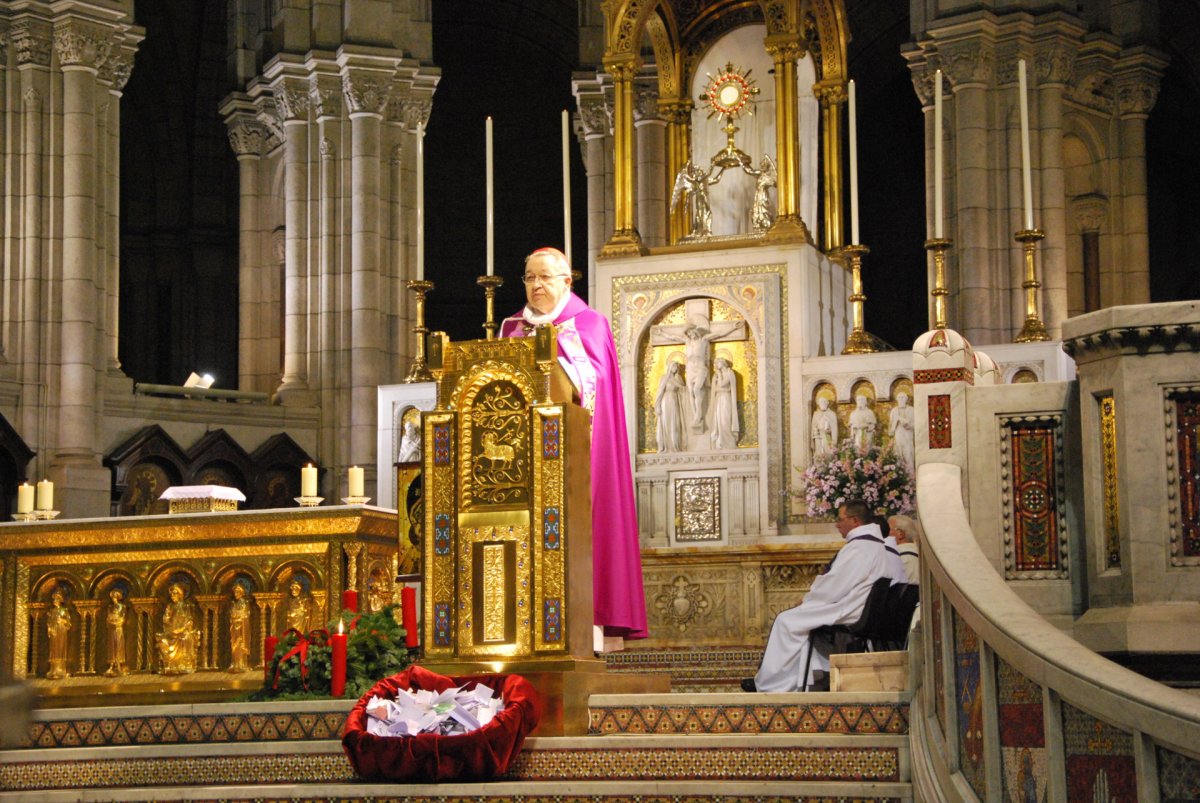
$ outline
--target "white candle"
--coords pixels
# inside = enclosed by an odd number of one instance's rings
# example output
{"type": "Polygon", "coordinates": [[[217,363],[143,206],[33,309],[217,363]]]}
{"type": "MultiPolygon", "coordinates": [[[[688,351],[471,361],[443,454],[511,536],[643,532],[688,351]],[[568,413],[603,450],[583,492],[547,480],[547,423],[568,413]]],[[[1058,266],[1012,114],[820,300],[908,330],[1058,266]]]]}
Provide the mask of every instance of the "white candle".
{"type": "Polygon", "coordinates": [[[493,176],[493,121],[489,115],[486,119],[485,131],[486,139],[486,236],[487,247],[486,270],[488,276],[494,276],[494,199],[493,176]]]}
{"type": "Polygon", "coordinates": [[[317,469],[310,464],[301,469],[301,497],[313,497],[317,496],[317,469]]]}
{"type": "Polygon", "coordinates": [[[424,123],[420,121],[417,125],[416,144],[416,212],[415,216],[416,228],[416,279],[419,281],[424,279],[424,226],[423,222],[424,208],[424,160],[423,149],[424,123]]]}
{"type": "Polygon", "coordinates": [[[18,486],[17,503],[17,513],[22,514],[32,513],[34,509],[35,489],[27,481],[18,486]]]}
{"type": "Polygon", "coordinates": [[[567,110],[562,111],[562,167],[563,189],[564,229],[564,252],[568,264],[571,264],[572,255],[571,250],[571,208],[570,175],[569,142],[570,116],[567,110]]]}
{"type": "Polygon", "coordinates": [[[364,469],[357,466],[351,466],[348,470],[348,496],[353,497],[360,497],[364,496],[364,469]]]}
{"type": "Polygon", "coordinates": [[[942,134],[943,129],[942,114],[942,102],[943,80],[942,72],[939,68],[935,75],[934,144],[934,239],[942,239],[944,235],[943,220],[943,151],[942,134]]]}
{"type": "Polygon", "coordinates": [[[856,88],[854,80],[850,80],[848,90],[850,190],[851,232],[851,244],[860,244],[859,233],[858,162],[857,157],[857,141],[856,88]]]}
{"type": "Polygon", "coordinates": [[[1023,202],[1024,208],[1025,230],[1033,230],[1033,224],[1030,142],[1028,116],[1026,61],[1022,58],[1018,63],[1021,141],[1023,202]]]}
{"type": "Polygon", "coordinates": [[[48,480],[44,479],[37,483],[36,498],[36,508],[39,510],[48,511],[53,509],[54,499],[54,483],[48,480]]]}

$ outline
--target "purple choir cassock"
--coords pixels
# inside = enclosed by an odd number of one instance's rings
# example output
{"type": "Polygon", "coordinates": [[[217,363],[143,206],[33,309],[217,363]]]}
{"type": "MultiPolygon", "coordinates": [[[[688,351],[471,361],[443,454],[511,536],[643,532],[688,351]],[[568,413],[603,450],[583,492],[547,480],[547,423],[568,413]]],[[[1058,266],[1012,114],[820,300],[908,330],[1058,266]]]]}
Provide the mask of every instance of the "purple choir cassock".
{"type": "MultiPolygon", "coordinates": [[[[554,320],[560,359],[579,391],[582,404],[592,413],[591,474],[594,622],[603,626],[605,636],[617,636],[632,640],[648,637],[637,521],[619,368],[610,326],[604,316],[588,307],[583,300],[571,292],[564,308],[554,320]]],[[[532,336],[535,327],[520,313],[502,321],[500,337],[532,336]]]]}

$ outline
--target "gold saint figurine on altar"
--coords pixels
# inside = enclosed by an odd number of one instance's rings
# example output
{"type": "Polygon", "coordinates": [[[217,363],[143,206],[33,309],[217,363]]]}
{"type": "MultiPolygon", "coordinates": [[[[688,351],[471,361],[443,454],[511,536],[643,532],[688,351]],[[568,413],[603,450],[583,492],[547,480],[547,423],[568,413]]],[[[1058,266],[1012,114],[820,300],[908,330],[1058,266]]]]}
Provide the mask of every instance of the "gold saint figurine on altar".
{"type": "Polygon", "coordinates": [[[184,587],[179,583],[172,583],[168,590],[169,600],[164,611],[162,621],[163,627],[157,637],[160,656],[160,673],[166,675],[186,674],[196,671],[198,649],[200,634],[190,602],[186,598],[184,587]]]}
{"type": "Polygon", "coordinates": [[[240,582],[232,584],[232,599],[229,605],[231,664],[227,670],[231,673],[238,673],[248,671],[251,638],[250,633],[251,611],[244,586],[240,582]]]}
{"type": "Polygon", "coordinates": [[[72,627],[72,623],[69,609],[65,605],[63,592],[56,589],[51,596],[51,606],[46,615],[46,626],[49,645],[49,667],[46,677],[50,679],[61,679],[70,676],[67,670],[68,650],[68,634],[72,627]]]}
{"type": "Polygon", "coordinates": [[[108,608],[105,619],[107,627],[109,664],[104,674],[108,677],[116,677],[128,674],[126,662],[125,629],[127,606],[124,600],[125,595],[122,589],[114,588],[109,593],[111,602],[108,608]]]}
{"type": "Polygon", "coordinates": [[[297,579],[293,579],[289,585],[289,596],[285,610],[285,630],[293,629],[303,634],[307,632],[309,627],[311,608],[311,600],[306,594],[302,583],[297,579]]]}

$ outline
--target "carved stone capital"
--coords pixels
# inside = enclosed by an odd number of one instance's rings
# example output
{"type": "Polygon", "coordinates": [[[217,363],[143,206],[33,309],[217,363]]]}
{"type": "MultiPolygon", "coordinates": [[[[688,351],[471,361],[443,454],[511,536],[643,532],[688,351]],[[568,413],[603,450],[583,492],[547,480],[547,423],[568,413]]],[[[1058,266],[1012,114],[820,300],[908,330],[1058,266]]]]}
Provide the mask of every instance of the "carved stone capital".
{"type": "Polygon", "coordinates": [[[337,149],[335,144],[330,138],[322,138],[319,147],[321,161],[327,161],[333,159],[336,155],[337,149]]]}
{"type": "Polygon", "coordinates": [[[98,70],[107,58],[112,46],[113,33],[112,29],[85,21],[71,19],[54,26],[54,49],[62,66],[79,66],[98,70]]]}
{"type": "Polygon", "coordinates": [[[401,101],[401,121],[406,130],[416,131],[418,124],[427,126],[432,108],[432,97],[409,97],[401,101]]]}
{"type": "Polygon", "coordinates": [[[282,122],[306,120],[308,115],[310,100],[308,83],[304,79],[294,78],[286,78],[280,83],[276,85],[274,93],[275,109],[282,122]]]}
{"type": "Polygon", "coordinates": [[[814,94],[823,108],[846,103],[848,98],[847,84],[840,81],[821,81],[814,84],[813,89],[814,94]]]}
{"type": "Polygon", "coordinates": [[[914,91],[923,107],[933,106],[934,100],[935,74],[936,69],[928,64],[919,69],[914,68],[912,72],[912,82],[914,91]]]}
{"type": "Polygon", "coordinates": [[[113,91],[121,92],[128,81],[131,74],[134,62],[135,49],[131,47],[114,47],[100,69],[99,78],[110,86],[113,91]]]}
{"type": "Polygon", "coordinates": [[[995,52],[990,46],[980,42],[964,42],[942,48],[939,52],[941,67],[945,76],[952,86],[968,84],[991,84],[995,73],[995,52]]]}
{"type": "Polygon", "coordinates": [[[50,66],[53,43],[53,29],[50,23],[40,20],[26,18],[17,20],[12,24],[9,34],[9,38],[16,52],[17,64],[22,65],[30,64],[45,67],[50,66]]]}
{"type": "Polygon", "coordinates": [[[1138,75],[1118,79],[1116,94],[1118,112],[1122,118],[1146,117],[1154,107],[1159,90],[1159,81],[1146,75],[1138,75]]]}
{"type": "Polygon", "coordinates": [[[1079,196],[1071,200],[1071,210],[1081,231],[1086,232],[1099,231],[1102,227],[1108,214],[1109,202],[1105,196],[1099,194],[1092,193],[1085,195],[1079,196]]]}
{"type": "Polygon", "coordinates": [[[340,117],[342,113],[342,83],[337,76],[327,75],[313,76],[310,82],[310,89],[309,98],[317,118],[333,118],[340,117]]]}
{"type": "Polygon", "coordinates": [[[1115,88],[1110,75],[1098,71],[1082,78],[1078,83],[1070,89],[1070,96],[1072,100],[1084,106],[1110,116],[1116,109],[1115,88]]]}
{"type": "Polygon", "coordinates": [[[1078,46],[1062,41],[1055,41],[1041,46],[1036,50],[1033,67],[1038,83],[1047,84],[1072,84],[1075,79],[1075,69],[1078,53],[1078,46]]]}
{"type": "Polygon", "coordinates": [[[253,156],[257,157],[262,155],[264,146],[269,136],[269,132],[263,124],[255,120],[240,119],[230,124],[228,134],[230,145],[237,156],[253,156]]]}
{"type": "Polygon", "coordinates": [[[386,109],[389,97],[389,77],[381,73],[356,70],[349,70],[342,74],[342,90],[349,113],[368,113],[382,115],[386,109]]]}
{"type": "Polygon", "coordinates": [[[636,123],[645,120],[659,120],[658,94],[656,84],[640,80],[635,83],[634,90],[634,119],[636,123]]]}
{"type": "Polygon", "coordinates": [[[612,130],[612,109],[603,95],[591,95],[580,98],[580,117],[585,137],[589,138],[608,135],[612,130]]]}

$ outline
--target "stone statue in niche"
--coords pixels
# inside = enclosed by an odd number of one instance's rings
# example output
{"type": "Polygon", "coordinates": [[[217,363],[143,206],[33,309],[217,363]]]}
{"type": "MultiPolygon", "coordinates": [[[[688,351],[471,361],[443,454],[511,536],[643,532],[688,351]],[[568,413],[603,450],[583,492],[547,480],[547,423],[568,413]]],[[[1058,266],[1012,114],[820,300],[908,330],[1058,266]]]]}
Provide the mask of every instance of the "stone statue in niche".
{"type": "Polygon", "coordinates": [[[687,449],[686,419],[684,400],[686,385],[680,371],[681,364],[673,360],[668,362],[659,385],[655,401],[656,427],[656,435],[659,452],[681,452],[687,449]]]}
{"type": "Polygon", "coordinates": [[[869,405],[869,398],[862,394],[855,396],[855,407],[851,412],[849,418],[850,437],[856,449],[860,452],[866,452],[874,442],[878,422],[875,412],[869,405]]]}
{"type": "Polygon", "coordinates": [[[746,321],[711,321],[708,298],[689,299],[685,303],[685,314],[687,323],[658,325],[651,328],[651,345],[683,345],[686,365],[686,384],[692,408],[692,430],[697,433],[705,432],[705,422],[708,409],[708,397],[711,375],[711,343],[746,340],[746,321]]]}
{"type": "Polygon", "coordinates": [[[66,606],[63,592],[57,588],[51,594],[51,605],[46,614],[46,629],[49,646],[47,679],[62,679],[68,677],[67,664],[69,654],[68,635],[73,626],[70,611],[66,606]]]}
{"type": "Polygon", "coordinates": [[[830,401],[827,397],[821,396],[816,400],[817,408],[813,413],[810,425],[812,445],[812,454],[814,458],[834,452],[837,444],[838,426],[837,414],[829,407],[830,401]]]}
{"type": "Polygon", "coordinates": [[[404,422],[402,435],[397,457],[397,462],[402,463],[417,462],[421,461],[422,446],[420,429],[414,421],[410,420],[404,422]]]}
{"type": "Polygon", "coordinates": [[[892,449],[900,461],[904,464],[910,475],[914,472],[915,466],[914,409],[908,405],[909,398],[907,393],[899,392],[896,396],[896,405],[890,413],[889,422],[889,434],[892,438],[892,449]]]}
{"type": "Polygon", "coordinates": [[[164,610],[162,621],[162,628],[157,637],[160,659],[160,673],[167,675],[187,674],[196,671],[200,634],[193,608],[182,585],[178,583],[172,583],[168,590],[169,600],[164,610]]]}
{"type": "Polygon", "coordinates": [[[109,591],[110,602],[105,617],[108,641],[109,666],[104,674],[108,677],[124,676],[128,673],[126,662],[125,627],[128,606],[125,601],[125,595],[122,589],[115,588],[109,591]]]}
{"type": "Polygon", "coordinates": [[[720,357],[715,360],[715,369],[712,381],[712,425],[710,433],[711,446],[715,449],[736,449],[740,431],[737,402],[737,378],[728,359],[720,357]]]}
{"type": "Polygon", "coordinates": [[[229,605],[231,666],[227,669],[231,673],[249,672],[249,664],[251,637],[251,611],[250,604],[246,597],[245,587],[239,582],[235,582],[231,589],[232,598],[229,605]]]}

